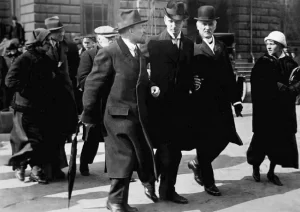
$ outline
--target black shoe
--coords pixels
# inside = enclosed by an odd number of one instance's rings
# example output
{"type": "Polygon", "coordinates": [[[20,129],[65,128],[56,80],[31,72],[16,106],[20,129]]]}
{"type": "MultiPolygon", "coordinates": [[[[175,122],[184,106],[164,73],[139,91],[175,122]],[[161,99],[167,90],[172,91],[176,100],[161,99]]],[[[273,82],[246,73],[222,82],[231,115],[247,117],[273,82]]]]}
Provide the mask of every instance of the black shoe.
{"type": "Polygon", "coordinates": [[[128,204],[126,204],[128,203],[124,204],[124,206],[127,212],[138,212],[138,209],[134,207],[132,207],[128,204]]]}
{"type": "Polygon", "coordinates": [[[127,212],[127,211],[124,205],[122,204],[110,203],[108,200],[107,202],[107,206],[106,204],[107,209],[111,211],[112,212],[127,212]]]}
{"type": "Polygon", "coordinates": [[[25,169],[23,168],[18,168],[15,170],[15,174],[16,178],[20,180],[20,181],[24,181],[25,179],[25,169]]]}
{"type": "Polygon", "coordinates": [[[144,192],[146,196],[154,202],[158,202],[158,198],[155,192],[155,188],[154,185],[149,186],[145,186],[144,184],[144,192]]]}
{"type": "Polygon", "coordinates": [[[268,173],[267,176],[268,180],[274,184],[278,186],[283,186],[283,185],[280,180],[278,176],[273,173],[272,174],[268,173]]]}
{"type": "Polygon", "coordinates": [[[32,173],[31,172],[29,177],[30,181],[34,182],[38,182],[40,184],[48,184],[48,181],[43,174],[39,175],[36,175],[32,173]]]}
{"type": "Polygon", "coordinates": [[[80,163],[80,168],[79,169],[82,176],[89,176],[90,175],[89,170],[88,164],[84,163],[80,163]]]}
{"type": "Polygon", "coordinates": [[[194,178],[197,183],[202,186],[203,186],[203,181],[198,167],[196,166],[198,166],[195,161],[196,160],[192,160],[188,162],[188,168],[192,170],[194,173],[194,178]]]}
{"type": "Polygon", "coordinates": [[[215,196],[221,196],[221,194],[219,190],[215,185],[214,183],[212,186],[206,187],[205,185],[205,191],[209,194],[215,196]]]}
{"type": "Polygon", "coordinates": [[[169,201],[180,204],[187,204],[188,202],[188,200],[182,196],[181,197],[178,193],[174,192],[173,193],[173,194],[168,197],[160,196],[160,199],[164,201],[169,201]]]}

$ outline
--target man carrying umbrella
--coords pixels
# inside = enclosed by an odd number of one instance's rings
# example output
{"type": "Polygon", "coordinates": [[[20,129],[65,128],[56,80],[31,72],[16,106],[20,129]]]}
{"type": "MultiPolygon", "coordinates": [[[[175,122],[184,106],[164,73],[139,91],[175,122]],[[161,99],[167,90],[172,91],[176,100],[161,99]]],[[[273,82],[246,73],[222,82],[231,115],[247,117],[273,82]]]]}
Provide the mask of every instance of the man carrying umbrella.
{"type": "Polygon", "coordinates": [[[159,96],[159,88],[155,86],[150,87],[145,60],[136,44],[145,42],[145,34],[141,23],[147,22],[142,20],[137,10],[125,10],[121,12],[121,20],[118,24],[120,38],[115,42],[106,48],[100,49],[94,60],[94,65],[91,72],[86,79],[83,97],[83,104],[84,108],[82,116],[82,122],[86,124],[95,124],[99,117],[93,116],[94,112],[99,110],[97,102],[99,97],[106,92],[106,87],[110,86],[104,117],[104,124],[108,134],[105,145],[106,166],[108,175],[111,180],[111,186],[108,197],[107,208],[113,212],[135,212],[139,210],[128,205],[128,195],[130,179],[133,171],[137,170],[140,179],[144,185],[150,184],[154,182],[156,177],[156,172],[152,145],[148,137],[146,127],[147,110],[146,109],[146,96],[151,92],[153,96],[159,96]]]}

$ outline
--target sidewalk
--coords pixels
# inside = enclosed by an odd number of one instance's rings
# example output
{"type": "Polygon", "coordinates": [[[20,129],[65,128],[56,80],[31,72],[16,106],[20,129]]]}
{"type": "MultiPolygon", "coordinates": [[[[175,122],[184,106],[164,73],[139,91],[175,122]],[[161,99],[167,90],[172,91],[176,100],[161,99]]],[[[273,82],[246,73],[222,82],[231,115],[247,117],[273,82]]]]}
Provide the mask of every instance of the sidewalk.
{"type": "MultiPolygon", "coordinates": [[[[192,172],[187,167],[187,162],[195,156],[195,151],[184,151],[180,166],[176,188],[177,192],[185,197],[189,200],[189,204],[185,205],[180,205],[168,202],[152,203],[143,193],[143,188],[141,184],[138,180],[130,185],[129,203],[138,208],[140,212],[212,212],[216,211],[225,212],[300,212],[300,174],[299,170],[293,169],[284,169],[280,167],[275,168],[284,185],[281,187],[276,186],[268,182],[266,178],[266,173],[270,164],[266,159],[261,166],[261,183],[256,183],[251,176],[252,172],[252,168],[247,164],[246,157],[246,152],[250,142],[252,134],[252,125],[251,104],[244,104],[243,118],[235,118],[237,130],[244,143],[241,147],[236,145],[230,144],[214,162],[215,176],[217,185],[222,193],[222,197],[215,197],[207,194],[203,188],[194,181],[192,172]]],[[[9,141],[5,141],[0,144],[0,212],[108,212],[105,206],[107,196],[109,188],[109,181],[103,172],[104,168],[104,146],[101,142],[94,164],[90,166],[91,177],[84,177],[77,173],[70,210],[67,209],[67,181],[52,182],[48,185],[40,185],[31,182],[27,183],[21,182],[15,178],[11,168],[3,165],[11,153],[9,141]]],[[[78,147],[78,154],[79,156],[83,143],[79,142],[78,147]]],[[[66,144],[66,152],[70,154],[70,144],[66,144]]],[[[298,146],[300,146],[300,133],[297,134],[298,146]]],[[[297,111],[300,118],[300,107],[297,107],[297,111]]],[[[29,168],[26,173],[29,174],[29,168]]],[[[65,173],[68,169],[64,169],[65,173]]]]}

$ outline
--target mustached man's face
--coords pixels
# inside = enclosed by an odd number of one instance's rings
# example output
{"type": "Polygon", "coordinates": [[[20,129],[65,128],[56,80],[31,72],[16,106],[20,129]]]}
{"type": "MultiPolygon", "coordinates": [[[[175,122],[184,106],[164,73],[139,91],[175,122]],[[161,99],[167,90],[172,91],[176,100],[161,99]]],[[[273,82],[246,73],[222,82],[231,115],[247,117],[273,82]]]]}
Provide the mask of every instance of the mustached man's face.
{"type": "Polygon", "coordinates": [[[212,37],[214,32],[216,28],[216,21],[213,20],[209,21],[200,21],[198,20],[196,24],[198,30],[201,37],[204,38],[208,39],[212,37]]]}
{"type": "Polygon", "coordinates": [[[50,35],[52,39],[59,42],[63,41],[65,33],[65,29],[63,28],[53,31],[51,31],[51,35],[50,35]]]}
{"type": "Polygon", "coordinates": [[[143,25],[142,24],[138,24],[134,26],[130,29],[129,30],[131,33],[132,39],[136,42],[134,43],[144,44],[146,40],[145,29],[143,25]]]}

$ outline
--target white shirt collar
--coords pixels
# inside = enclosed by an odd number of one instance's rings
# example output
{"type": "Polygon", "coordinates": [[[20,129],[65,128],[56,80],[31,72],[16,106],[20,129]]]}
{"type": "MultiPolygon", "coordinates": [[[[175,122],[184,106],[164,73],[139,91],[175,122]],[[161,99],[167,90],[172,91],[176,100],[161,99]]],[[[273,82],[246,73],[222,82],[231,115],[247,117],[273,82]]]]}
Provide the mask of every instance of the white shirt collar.
{"type": "Polygon", "coordinates": [[[122,37],[122,38],[124,42],[127,46],[129,49],[129,50],[133,57],[135,56],[136,45],[132,43],[129,39],[125,38],[122,37]]]}
{"type": "Polygon", "coordinates": [[[280,59],[286,56],[285,52],[283,50],[282,52],[278,59],[280,59]]]}
{"type": "Polygon", "coordinates": [[[179,32],[179,35],[178,33],[177,38],[175,38],[174,34],[170,32],[167,30],[167,31],[171,37],[173,39],[178,39],[178,41],[181,37],[181,32],[179,32]]]}
{"type": "Polygon", "coordinates": [[[209,38],[209,40],[205,38],[203,38],[203,42],[204,40],[208,46],[209,46],[213,53],[215,51],[213,50],[215,45],[215,40],[213,35],[211,39],[212,39],[212,42],[209,38]],[[208,42],[211,41],[211,43],[208,42]]]}

